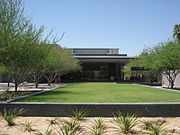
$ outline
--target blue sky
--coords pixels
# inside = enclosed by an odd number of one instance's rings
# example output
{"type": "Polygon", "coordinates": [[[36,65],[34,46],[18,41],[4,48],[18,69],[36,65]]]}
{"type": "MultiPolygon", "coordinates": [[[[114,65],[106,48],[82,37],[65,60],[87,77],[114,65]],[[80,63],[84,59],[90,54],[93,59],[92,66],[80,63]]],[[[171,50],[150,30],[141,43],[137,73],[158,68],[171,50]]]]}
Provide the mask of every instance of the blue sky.
{"type": "Polygon", "coordinates": [[[126,53],[130,56],[134,56],[140,53],[144,47],[149,47],[155,45],[159,42],[166,41],[172,38],[172,32],[174,24],[180,24],[180,0],[24,0],[25,11],[28,16],[32,17],[32,22],[38,26],[43,25],[47,27],[47,32],[49,32],[52,28],[55,35],[56,33],[58,37],[61,37],[62,33],[65,32],[65,36],[63,38],[59,43],[61,46],[69,48],[119,48],[121,53],[126,53]]]}

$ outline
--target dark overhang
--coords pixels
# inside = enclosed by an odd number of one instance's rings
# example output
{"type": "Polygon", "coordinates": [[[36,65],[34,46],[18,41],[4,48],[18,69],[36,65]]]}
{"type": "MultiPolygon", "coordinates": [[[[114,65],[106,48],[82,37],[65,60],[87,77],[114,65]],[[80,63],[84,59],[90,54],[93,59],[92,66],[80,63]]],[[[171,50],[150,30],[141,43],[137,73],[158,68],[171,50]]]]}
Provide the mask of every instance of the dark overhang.
{"type": "Polygon", "coordinates": [[[127,54],[73,54],[76,56],[127,56],[127,54]]]}
{"type": "Polygon", "coordinates": [[[120,59],[118,60],[123,59],[134,59],[134,57],[122,56],[74,56],[75,58],[82,59],[120,59]]]}
{"type": "Polygon", "coordinates": [[[96,62],[111,63],[125,63],[132,59],[134,59],[134,57],[122,56],[73,56],[76,58],[80,60],[80,62],[96,62]]]}
{"type": "Polygon", "coordinates": [[[134,59],[134,57],[128,57],[127,54],[119,54],[119,49],[117,48],[71,48],[72,50],[72,52],[75,58],[80,60],[80,62],[95,62],[112,63],[125,63],[129,61],[130,59],[134,59]]]}

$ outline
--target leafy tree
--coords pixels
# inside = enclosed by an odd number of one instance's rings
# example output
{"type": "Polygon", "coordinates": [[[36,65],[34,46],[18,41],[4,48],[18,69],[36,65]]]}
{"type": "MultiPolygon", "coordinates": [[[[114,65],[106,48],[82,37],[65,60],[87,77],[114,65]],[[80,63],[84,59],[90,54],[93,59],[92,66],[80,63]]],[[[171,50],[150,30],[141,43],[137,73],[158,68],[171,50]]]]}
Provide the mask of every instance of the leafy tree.
{"type": "Polygon", "coordinates": [[[30,79],[31,77],[34,83],[35,83],[35,87],[38,88],[39,82],[44,75],[45,73],[45,67],[47,59],[47,58],[49,51],[49,45],[43,44],[42,44],[38,46],[40,48],[38,49],[39,51],[36,55],[38,56],[36,60],[35,57],[31,57],[34,58],[34,64],[35,65],[31,66],[30,75],[29,73],[30,79]]]}
{"type": "MultiPolygon", "coordinates": [[[[20,57],[21,57],[22,51],[21,51],[23,47],[22,44],[23,41],[24,43],[23,36],[24,32],[28,30],[27,29],[29,22],[23,15],[24,10],[22,7],[22,2],[19,0],[11,1],[13,0],[1,0],[0,3],[0,58],[1,66],[4,66],[9,73],[10,71],[13,75],[12,76],[14,79],[15,85],[17,89],[18,81],[17,76],[19,76],[19,73],[15,74],[12,70],[16,71],[16,70],[16,68],[13,68],[12,65],[16,66],[19,64],[15,62],[17,60],[22,61],[17,58],[20,57]]],[[[18,73],[20,71],[18,70],[17,70],[18,73]]]]}
{"type": "Polygon", "coordinates": [[[56,79],[57,73],[59,70],[60,69],[61,69],[63,62],[62,64],[61,52],[62,48],[60,46],[56,45],[51,45],[49,49],[49,53],[45,64],[45,72],[44,76],[48,82],[48,85],[50,85],[53,80],[54,82],[55,77],[56,79]]]}
{"type": "Polygon", "coordinates": [[[167,42],[163,48],[162,52],[160,54],[158,60],[159,58],[159,62],[158,66],[159,70],[161,70],[163,75],[166,77],[169,82],[170,86],[170,88],[173,88],[174,86],[174,82],[177,76],[180,72],[180,45],[179,43],[175,41],[170,41],[172,42],[167,42]]]}
{"type": "Polygon", "coordinates": [[[64,48],[61,54],[62,60],[63,64],[64,63],[57,73],[58,73],[57,77],[55,78],[55,82],[59,82],[62,80],[60,79],[61,77],[62,76],[70,72],[75,72],[73,71],[81,70],[81,67],[79,63],[79,60],[75,59],[73,56],[71,52],[71,50],[64,48]]]}
{"type": "MultiPolygon", "coordinates": [[[[0,54],[5,56],[3,57],[6,58],[6,59],[3,64],[13,80],[13,82],[15,85],[15,91],[17,91],[17,88],[20,83],[26,80],[26,76],[27,77],[29,72],[32,70],[32,66],[36,65],[37,62],[42,60],[43,58],[44,57],[39,57],[41,53],[41,49],[39,45],[35,43],[37,41],[34,41],[34,44],[31,40],[35,37],[30,37],[28,38],[33,38],[30,40],[27,40],[28,36],[26,34],[26,36],[21,38],[24,40],[20,41],[18,42],[20,43],[13,42],[14,44],[7,49],[5,53],[0,54]],[[32,43],[29,42],[31,41],[32,43]]],[[[25,35],[20,35],[23,36],[25,35]]]]}
{"type": "Polygon", "coordinates": [[[78,60],[74,59],[70,51],[57,45],[51,45],[51,46],[49,50],[49,54],[47,58],[47,60],[45,64],[45,70],[46,74],[44,75],[48,82],[48,85],[50,85],[50,83],[54,81],[58,82],[58,78],[59,80],[61,76],[69,72],[71,72],[79,69],[79,67],[78,60]]]}
{"type": "Polygon", "coordinates": [[[6,70],[12,79],[14,84],[15,84],[15,91],[17,91],[17,88],[20,83],[26,80],[26,78],[33,69],[34,68],[31,68],[45,58],[44,54],[42,49],[42,45],[47,39],[42,40],[42,36],[44,31],[44,27],[43,26],[38,29],[32,24],[31,25],[30,19],[26,18],[24,15],[24,9],[21,0],[0,0],[0,65],[6,68],[6,70]]]}
{"type": "Polygon", "coordinates": [[[169,81],[170,87],[171,88],[175,87],[174,86],[174,82],[178,73],[180,72],[180,46],[179,42],[175,41],[170,41],[168,42],[167,42],[159,44],[158,45],[151,48],[146,49],[139,55],[137,60],[134,62],[137,66],[147,68],[151,71],[163,74],[167,79],[169,81]]]}
{"type": "Polygon", "coordinates": [[[139,74],[143,75],[143,77],[141,81],[146,81],[144,82],[150,83],[154,81],[155,80],[157,80],[154,78],[158,78],[160,73],[159,69],[158,71],[156,67],[156,66],[154,62],[155,62],[156,59],[157,61],[156,57],[161,47],[160,46],[159,44],[158,46],[157,46],[153,48],[148,48],[144,49],[142,53],[133,60],[130,61],[127,65],[124,70],[126,76],[128,76],[127,78],[133,77],[131,76],[134,74],[139,74]],[[136,70],[132,70],[134,69],[136,68],[136,70]]]}
{"type": "Polygon", "coordinates": [[[174,27],[173,32],[173,37],[179,40],[180,40],[180,24],[176,24],[174,27]]]}

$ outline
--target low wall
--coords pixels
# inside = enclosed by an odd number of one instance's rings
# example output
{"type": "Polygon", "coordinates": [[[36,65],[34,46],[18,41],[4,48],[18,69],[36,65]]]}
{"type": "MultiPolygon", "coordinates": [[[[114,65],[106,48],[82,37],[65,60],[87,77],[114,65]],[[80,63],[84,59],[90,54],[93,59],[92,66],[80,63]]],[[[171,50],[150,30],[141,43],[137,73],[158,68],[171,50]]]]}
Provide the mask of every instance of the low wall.
{"type": "Polygon", "coordinates": [[[71,103],[73,104],[59,103],[0,103],[0,111],[1,111],[5,108],[24,108],[28,110],[27,112],[22,115],[25,116],[49,116],[53,117],[58,116],[70,116],[71,114],[71,109],[76,107],[79,108],[87,108],[89,111],[89,117],[99,117],[101,116],[106,117],[110,117],[117,113],[118,112],[131,114],[135,114],[139,116],[150,117],[180,117],[180,103],[128,103],[120,104],[122,103],[113,104],[109,103],[107,104],[105,103],[101,104],[97,103],[83,104],[71,103]]]}

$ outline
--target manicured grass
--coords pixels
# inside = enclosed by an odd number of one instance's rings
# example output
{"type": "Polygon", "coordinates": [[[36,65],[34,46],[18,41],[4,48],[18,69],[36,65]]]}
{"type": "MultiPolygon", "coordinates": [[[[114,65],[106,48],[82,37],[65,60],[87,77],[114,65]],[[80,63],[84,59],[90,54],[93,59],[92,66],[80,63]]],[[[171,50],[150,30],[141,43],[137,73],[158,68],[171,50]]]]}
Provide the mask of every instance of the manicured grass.
{"type": "Polygon", "coordinates": [[[180,102],[180,93],[178,92],[169,91],[156,88],[147,87],[134,84],[123,84],[103,83],[79,83],[77,84],[73,84],[73,85],[58,89],[50,91],[41,95],[29,97],[25,99],[20,101],[21,102],[49,102],[68,103],[135,103],[166,102],[180,102]]]}

